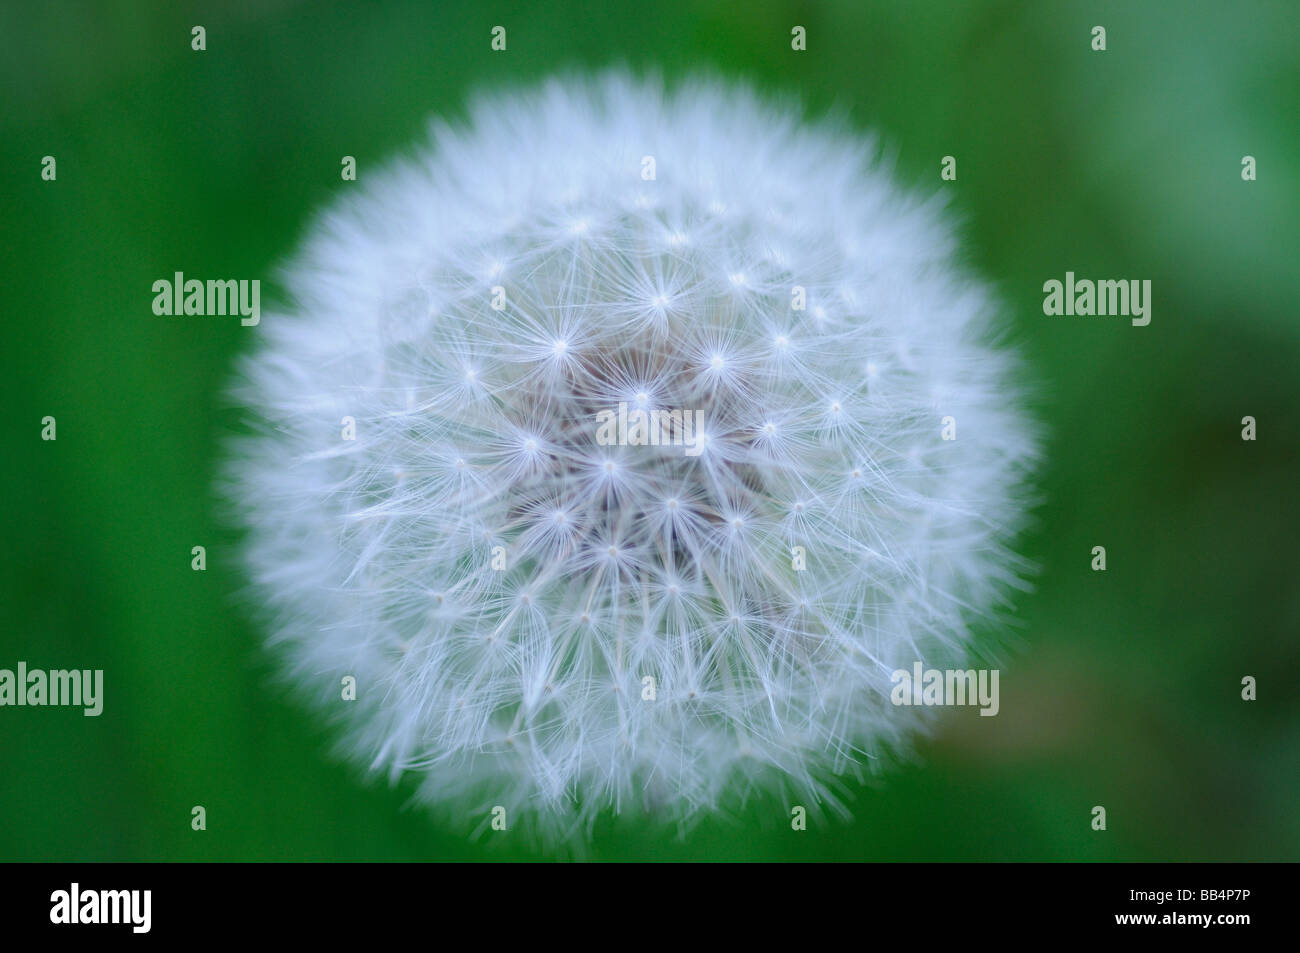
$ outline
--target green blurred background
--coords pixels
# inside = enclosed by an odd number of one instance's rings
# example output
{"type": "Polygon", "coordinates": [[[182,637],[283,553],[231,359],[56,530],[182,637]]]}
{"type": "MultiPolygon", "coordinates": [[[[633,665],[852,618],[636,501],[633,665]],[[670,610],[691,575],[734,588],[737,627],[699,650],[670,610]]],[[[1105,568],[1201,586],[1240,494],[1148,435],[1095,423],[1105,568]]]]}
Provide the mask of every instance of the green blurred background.
{"type": "Polygon", "coordinates": [[[1300,328],[1296,291],[1300,206],[1300,21],[1294,3],[1098,2],[632,2],[124,3],[5,4],[0,11],[0,293],[7,338],[0,381],[5,429],[1,666],[104,668],[105,713],[86,719],[78,709],[0,709],[0,860],[291,859],[522,859],[552,856],[506,833],[474,841],[407,806],[410,789],[371,784],[328,756],[329,733],[272,685],[258,630],[240,605],[236,539],[215,517],[211,489],[221,438],[237,421],[217,398],[235,355],[255,340],[236,320],[155,318],[150,284],[173,273],[270,279],[319,206],[341,193],[340,156],[357,156],[360,176],[422,137],[429,114],[459,114],[467,91],[542,77],[555,69],[620,63],[660,69],[669,80],[703,67],[802,95],[813,109],[843,106],[860,128],[879,130],[905,184],[951,195],[972,265],[998,284],[1037,388],[1036,409],[1048,432],[1039,519],[1022,548],[1043,566],[1036,592],[1018,601],[1020,648],[1004,668],[997,719],[954,710],[910,762],[855,790],[854,819],[792,832],[784,815],[709,820],[683,840],[638,823],[602,821],[587,856],[600,859],[1300,860],[1300,581],[1298,479],[1300,328]],[[1065,274],[1153,280],[1153,322],[1042,316],[1042,282],[1065,274]],[[208,572],[190,571],[191,546],[208,546],[208,572]],[[490,52],[489,30],[507,26],[508,52],[490,52]],[[940,182],[941,156],[957,157],[958,181],[940,182]],[[1090,571],[1090,548],[1107,547],[1108,572],[1090,571]],[[792,25],[808,28],[808,51],[790,51],[792,25]],[[42,416],[58,418],[58,442],[40,440],[42,416]],[[1240,700],[1242,676],[1258,678],[1258,701],[1240,700]],[[207,52],[189,49],[193,24],[207,28],[207,52]],[[1107,807],[1108,831],[1090,829],[1092,805],[1107,807]],[[41,156],[57,157],[57,181],[40,180],[41,156]],[[1241,441],[1242,416],[1257,417],[1259,440],[1241,441]],[[191,831],[190,808],[205,805],[209,829],[191,831]],[[1258,182],[1240,179],[1244,154],[1257,157],[1258,182]],[[1108,51],[1091,51],[1090,29],[1106,26],[1108,51]]]}

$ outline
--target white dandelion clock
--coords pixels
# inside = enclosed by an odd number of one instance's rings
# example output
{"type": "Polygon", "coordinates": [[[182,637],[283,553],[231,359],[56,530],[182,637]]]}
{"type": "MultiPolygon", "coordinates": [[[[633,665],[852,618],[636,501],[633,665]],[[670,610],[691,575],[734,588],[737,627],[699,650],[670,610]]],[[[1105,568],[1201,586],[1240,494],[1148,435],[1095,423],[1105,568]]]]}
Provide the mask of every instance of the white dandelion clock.
{"type": "Polygon", "coordinates": [[[286,276],[293,306],[264,316],[238,395],[260,424],[235,447],[231,493],[248,528],[248,561],[291,678],[339,718],[345,750],[377,771],[416,778],[420,800],[480,816],[495,806],[561,831],[605,811],[646,810],[680,820],[735,806],[753,792],[793,791],[813,803],[836,803],[836,778],[906,744],[922,716],[890,702],[895,670],[962,666],[976,656],[970,625],[993,614],[1020,571],[1008,544],[1025,518],[1024,480],[1035,446],[1012,375],[1014,359],[990,340],[991,295],[953,263],[954,237],[936,208],[903,194],[853,135],[708,81],[668,94],[657,84],[610,76],[478,101],[463,127],[437,126],[429,149],[357,182],[358,192],[321,219],[286,276]],[[341,700],[344,678],[355,678],[355,700],[341,700]]]}

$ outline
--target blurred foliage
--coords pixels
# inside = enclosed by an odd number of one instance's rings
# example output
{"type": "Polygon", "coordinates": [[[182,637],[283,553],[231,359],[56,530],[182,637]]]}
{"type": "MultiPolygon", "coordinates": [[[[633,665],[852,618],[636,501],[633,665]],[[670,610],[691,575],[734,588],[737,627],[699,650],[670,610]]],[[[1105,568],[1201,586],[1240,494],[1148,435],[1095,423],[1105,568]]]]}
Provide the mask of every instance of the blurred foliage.
{"type": "Polygon", "coordinates": [[[152,280],[172,274],[272,277],[316,209],[340,191],[339,156],[356,155],[361,175],[421,137],[430,114],[456,114],[472,89],[612,63],[659,69],[669,80],[705,68],[801,95],[813,110],[842,107],[859,127],[878,131],[904,183],[951,197],[971,263],[999,285],[1048,437],[1038,522],[1023,547],[1042,567],[1035,593],[1019,600],[1018,649],[1004,666],[999,717],[952,712],[910,762],[855,790],[854,818],[795,833],[773,808],[710,821],[682,840],[632,822],[602,822],[588,856],[604,859],[1300,860],[1300,649],[1298,454],[1300,323],[1296,296],[1300,174],[1300,22],[1292,2],[814,2],[518,3],[121,2],[6,4],[0,10],[0,287],[6,325],[3,605],[0,663],[104,668],[107,709],[95,720],[74,709],[0,710],[0,859],[442,859],[546,857],[507,835],[474,842],[406,806],[410,791],[369,784],[329,758],[327,733],[272,686],[257,632],[239,603],[234,537],[215,519],[211,488],[221,438],[237,420],[218,398],[234,355],[253,339],[236,321],[156,319],[150,311],[152,280]],[[1071,269],[1081,276],[1152,279],[1153,323],[1042,316],[1042,283],[1071,269]],[[509,51],[490,53],[489,28],[507,25],[509,51]],[[190,547],[208,545],[209,571],[190,571],[190,547]],[[940,157],[958,157],[958,181],[939,182],[940,157]],[[57,416],[58,442],[39,441],[39,419],[57,416]],[[791,25],[808,28],[808,52],[790,51],[791,25]],[[1089,550],[1106,545],[1109,571],[1091,573],[1089,550]],[[1258,677],[1259,701],[1240,701],[1240,679],[1258,677]],[[190,51],[191,25],[207,27],[207,52],[190,51]],[[1240,180],[1242,155],[1257,157],[1259,181],[1240,180]],[[40,181],[39,161],[57,156],[58,182],[40,181]],[[207,807],[208,831],[189,830],[193,804],[207,807]],[[1093,833],[1089,810],[1105,805],[1110,829],[1093,833]],[[1092,25],[1107,27],[1108,51],[1090,50],[1092,25]],[[1259,420],[1258,441],[1240,440],[1241,417],[1259,420]]]}

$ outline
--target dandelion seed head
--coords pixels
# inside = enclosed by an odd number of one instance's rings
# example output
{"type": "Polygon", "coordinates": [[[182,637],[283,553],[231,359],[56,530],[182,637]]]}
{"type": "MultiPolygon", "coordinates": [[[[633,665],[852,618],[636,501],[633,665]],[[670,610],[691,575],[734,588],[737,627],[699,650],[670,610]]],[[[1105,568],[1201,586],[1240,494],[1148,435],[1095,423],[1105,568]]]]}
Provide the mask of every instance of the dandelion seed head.
{"type": "Polygon", "coordinates": [[[247,562],[289,677],[338,717],[343,750],[377,772],[414,779],[420,800],[469,815],[497,805],[563,836],[604,811],[646,810],[681,821],[737,805],[752,792],[790,793],[835,806],[845,794],[839,777],[873,767],[925,726],[923,713],[890,704],[891,673],[921,660],[929,667],[965,667],[976,651],[972,627],[989,620],[1023,570],[1009,546],[1022,522],[1035,442],[1014,381],[1014,355],[993,344],[997,302],[952,260],[954,237],[939,209],[898,189],[863,138],[711,80],[667,92],[657,83],[609,74],[480,99],[463,126],[436,125],[428,148],[357,183],[359,190],[320,219],[286,272],[293,307],[265,315],[237,392],[259,427],[233,449],[228,490],[248,531],[247,562]],[[596,418],[619,405],[644,413],[699,412],[694,454],[680,445],[599,444],[596,418]],[[942,416],[962,421],[959,440],[941,439],[942,416]],[[341,677],[356,678],[356,701],[339,700],[341,677]],[[641,157],[655,156],[656,179],[641,181],[641,157]],[[342,417],[355,419],[355,438],[341,436],[342,417]]]}

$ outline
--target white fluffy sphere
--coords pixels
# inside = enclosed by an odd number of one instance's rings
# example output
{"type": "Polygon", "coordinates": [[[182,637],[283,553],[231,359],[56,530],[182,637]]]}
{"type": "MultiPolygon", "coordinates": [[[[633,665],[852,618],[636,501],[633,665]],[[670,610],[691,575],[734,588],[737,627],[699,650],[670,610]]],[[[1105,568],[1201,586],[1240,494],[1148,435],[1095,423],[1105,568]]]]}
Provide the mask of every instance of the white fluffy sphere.
{"type": "Polygon", "coordinates": [[[969,623],[994,609],[1019,570],[1006,544],[1024,519],[1024,475],[1035,448],[1007,352],[989,341],[990,293],[953,263],[954,238],[936,206],[902,193],[858,137],[709,80],[667,94],[661,85],[612,75],[477,100],[462,127],[436,126],[431,146],[382,171],[361,170],[355,193],[321,218],[286,275],[293,306],[264,317],[238,393],[261,425],[234,449],[232,496],[248,529],[248,560],[291,677],[341,719],[345,750],[379,771],[417,776],[421,799],[480,816],[496,804],[560,830],[608,808],[649,807],[681,820],[778,787],[833,803],[836,776],[903,744],[919,723],[916,710],[890,704],[891,673],[914,665],[963,667],[972,656],[969,623]],[[356,701],[341,700],[343,677],[356,678],[356,701]]]}

